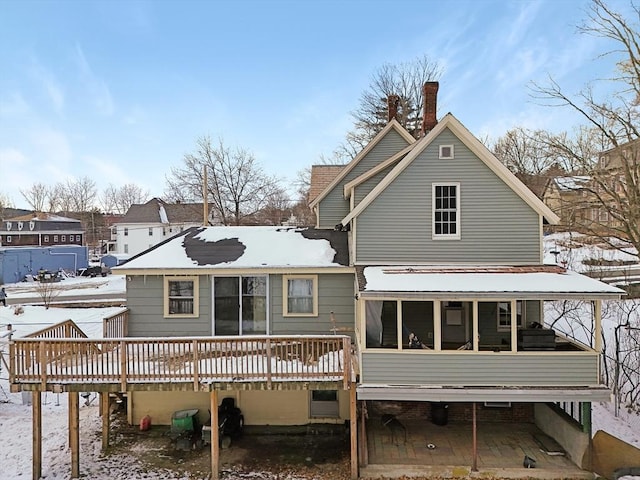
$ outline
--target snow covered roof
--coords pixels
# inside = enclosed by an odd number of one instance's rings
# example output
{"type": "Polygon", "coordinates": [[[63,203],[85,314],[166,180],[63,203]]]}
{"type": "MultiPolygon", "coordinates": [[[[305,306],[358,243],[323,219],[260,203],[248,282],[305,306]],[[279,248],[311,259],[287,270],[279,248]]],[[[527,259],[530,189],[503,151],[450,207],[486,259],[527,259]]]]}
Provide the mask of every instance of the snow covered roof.
{"type": "Polygon", "coordinates": [[[588,182],[589,182],[590,178],[589,176],[567,176],[565,177],[555,177],[553,180],[557,186],[559,190],[577,190],[585,187],[588,182]]]}
{"type": "Polygon", "coordinates": [[[119,267],[113,268],[121,273],[135,273],[140,270],[195,269],[244,269],[345,267],[349,265],[348,252],[347,233],[330,230],[320,230],[304,228],[253,226],[217,226],[213,227],[194,227],[134,257],[119,267]]]}
{"type": "Polygon", "coordinates": [[[545,299],[566,298],[618,298],[625,293],[623,290],[558,266],[541,265],[524,267],[496,266],[389,266],[362,267],[358,274],[360,289],[360,295],[364,298],[380,297],[390,293],[396,295],[400,293],[410,297],[431,298],[440,297],[444,294],[462,297],[539,298],[545,299]]]}

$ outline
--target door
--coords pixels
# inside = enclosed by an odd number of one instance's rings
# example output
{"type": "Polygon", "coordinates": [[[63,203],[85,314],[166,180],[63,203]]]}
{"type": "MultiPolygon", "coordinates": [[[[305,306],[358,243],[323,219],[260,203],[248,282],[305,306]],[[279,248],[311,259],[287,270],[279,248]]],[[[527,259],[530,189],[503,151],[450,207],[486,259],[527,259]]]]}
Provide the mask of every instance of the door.
{"type": "Polygon", "coordinates": [[[442,349],[456,349],[463,345],[470,339],[469,334],[469,328],[468,313],[470,310],[468,302],[442,302],[442,322],[441,326],[442,338],[442,349]]]}
{"type": "Polygon", "coordinates": [[[213,324],[212,329],[215,335],[221,336],[226,335],[255,335],[267,333],[267,319],[268,303],[267,299],[268,283],[266,276],[239,276],[225,277],[215,276],[213,282],[213,324]]]}

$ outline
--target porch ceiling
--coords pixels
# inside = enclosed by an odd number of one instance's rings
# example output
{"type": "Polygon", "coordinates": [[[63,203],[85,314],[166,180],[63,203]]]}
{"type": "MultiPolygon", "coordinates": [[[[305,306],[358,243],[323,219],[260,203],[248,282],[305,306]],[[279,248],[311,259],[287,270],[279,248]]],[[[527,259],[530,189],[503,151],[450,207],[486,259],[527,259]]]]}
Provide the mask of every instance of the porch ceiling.
{"type": "Polygon", "coordinates": [[[567,387],[507,387],[497,386],[480,388],[476,387],[419,386],[418,386],[362,384],[357,387],[357,400],[372,400],[458,402],[551,402],[557,401],[608,402],[611,398],[611,391],[603,386],[567,387]]]}
{"type": "Polygon", "coordinates": [[[555,299],[618,299],[625,294],[624,290],[554,265],[537,265],[533,266],[358,266],[359,294],[361,298],[370,299],[389,297],[399,297],[411,299],[434,299],[446,297],[447,299],[480,298],[555,299]]]}

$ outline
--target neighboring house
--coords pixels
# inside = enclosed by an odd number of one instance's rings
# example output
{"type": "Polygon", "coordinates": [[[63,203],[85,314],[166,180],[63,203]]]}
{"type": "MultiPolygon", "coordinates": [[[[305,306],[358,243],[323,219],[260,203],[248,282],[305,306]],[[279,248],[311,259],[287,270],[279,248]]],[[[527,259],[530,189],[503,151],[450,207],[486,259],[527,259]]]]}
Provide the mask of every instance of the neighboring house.
{"type": "Polygon", "coordinates": [[[12,283],[21,281],[28,275],[36,276],[40,270],[56,272],[61,269],[74,273],[88,266],[88,255],[87,248],[84,244],[84,232],[81,222],[77,220],[53,214],[43,213],[35,213],[4,220],[0,227],[0,264],[0,282],[5,283],[12,283]]]}
{"type": "Polygon", "coordinates": [[[555,227],[565,231],[580,230],[581,226],[588,224],[592,220],[598,220],[593,218],[593,199],[588,189],[591,184],[591,177],[587,176],[559,176],[551,179],[547,184],[542,195],[542,199],[547,206],[560,218],[560,223],[555,227]]]}
{"type": "MultiPolygon", "coordinates": [[[[444,412],[467,424],[469,437],[488,432],[495,423],[532,424],[561,443],[574,463],[582,466],[590,441],[590,401],[608,401],[611,392],[600,382],[601,300],[620,297],[624,291],[553,265],[543,265],[542,226],[560,219],[504,166],[451,114],[435,122],[435,88],[425,88],[425,132],[417,141],[394,118],[349,164],[342,168],[311,204],[317,216],[316,228],[254,227],[194,227],[145,251],[114,270],[127,276],[128,338],[95,343],[102,359],[82,369],[76,356],[50,373],[26,367],[12,373],[13,388],[29,390],[61,388],[74,392],[91,390],[127,392],[130,423],[150,414],[155,424],[170,424],[173,411],[195,408],[215,412],[221,396],[234,398],[249,425],[308,425],[348,423],[351,437],[351,477],[377,458],[364,453],[375,425],[382,425],[378,413],[392,407],[398,418],[441,418],[444,412]],[[593,346],[580,344],[543,327],[545,303],[550,300],[585,300],[593,303],[593,346]],[[582,426],[577,426],[549,405],[556,403],[574,406],[582,426]]],[[[423,449],[400,449],[393,462],[430,468],[439,460],[423,449]]],[[[448,464],[448,468],[477,465],[478,451],[470,447],[455,457],[465,465],[448,464]]],[[[36,350],[32,342],[16,339],[13,352],[18,358],[36,350]]],[[[218,442],[212,441],[212,477],[218,477],[218,442]]],[[[522,465],[522,450],[515,448],[510,454],[513,465],[522,465]]],[[[46,339],[39,342],[39,353],[54,347],[46,339]]],[[[374,441],[374,448],[388,439],[374,441]]]]}
{"type": "Polygon", "coordinates": [[[134,256],[188,228],[203,224],[203,204],[177,203],[173,204],[167,203],[158,198],[154,198],[143,204],[133,204],[122,218],[113,223],[113,237],[115,237],[115,249],[111,248],[105,253],[129,255],[134,256]]]}
{"type": "Polygon", "coordinates": [[[7,247],[12,246],[48,246],[71,245],[84,245],[84,230],[79,220],[48,213],[34,213],[3,220],[0,227],[0,245],[7,247]]]}

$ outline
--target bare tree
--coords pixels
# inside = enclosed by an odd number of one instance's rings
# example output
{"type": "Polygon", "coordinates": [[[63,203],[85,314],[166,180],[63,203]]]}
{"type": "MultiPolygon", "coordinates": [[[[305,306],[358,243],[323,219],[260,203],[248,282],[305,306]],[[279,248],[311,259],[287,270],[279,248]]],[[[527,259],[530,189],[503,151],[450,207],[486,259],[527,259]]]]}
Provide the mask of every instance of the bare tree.
{"type": "Polygon", "coordinates": [[[334,153],[343,163],[357,155],[372,138],[386,125],[388,117],[387,106],[387,100],[390,95],[398,95],[398,106],[397,119],[416,139],[420,135],[422,123],[422,113],[423,97],[422,88],[425,82],[438,80],[441,75],[442,70],[438,63],[432,60],[425,54],[412,61],[395,64],[388,63],[384,64],[373,74],[369,86],[361,95],[358,107],[351,113],[354,120],[354,129],[347,133],[345,141],[338,146],[334,153]]]}
{"type": "Polygon", "coordinates": [[[614,41],[616,49],[603,53],[603,57],[613,57],[617,73],[608,81],[616,90],[605,98],[596,98],[592,86],[588,86],[577,95],[570,95],[552,78],[545,84],[534,83],[532,89],[534,95],[544,103],[569,108],[579,113],[589,126],[589,131],[610,150],[595,164],[593,158],[575,150],[575,145],[561,137],[550,138],[550,144],[559,151],[572,154],[575,159],[592,178],[589,192],[594,199],[594,208],[603,213],[584,226],[585,230],[604,239],[612,239],[609,244],[620,249],[620,241],[629,242],[640,252],[640,140],[638,109],[640,102],[640,30],[637,19],[640,14],[640,8],[632,4],[635,20],[628,19],[608,6],[603,0],[592,0],[586,21],[578,28],[581,33],[614,41]],[[603,229],[602,221],[607,221],[603,229]]]}
{"type": "Polygon", "coordinates": [[[28,189],[20,189],[20,193],[34,211],[39,212],[44,212],[48,204],[50,192],[50,188],[46,185],[42,183],[33,183],[28,189]]]}
{"type": "Polygon", "coordinates": [[[5,194],[2,192],[0,192],[0,218],[4,218],[4,210],[7,208],[11,208],[13,207],[13,203],[9,197],[5,194]]]}
{"type": "Polygon", "coordinates": [[[145,203],[149,197],[149,192],[144,190],[136,184],[131,183],[118,187],[111,184],[105,188],[99,198],[100,204],[104,212],[108,212],[120,214],[125,214],[131,205],[145,203]]]}
{"type": "Polygon", "coordinates": [[[207,174],[207,184],[206,189],[211,212],[217,221],[225,225],[239,225],[247,222],[266,206],[273,197],[281,190],[280,181],[276,178],[265,173],[250,152],[238,147],[233,149],[226,147],[220,138],[215,146],[207,135],[197,139],[195,152],[184,155],[182,167],[172,167],[170,175],[166,177],[167,187],[167,197],[175,201],[195,201],[202,198],[205,167],[207,174]]]}

